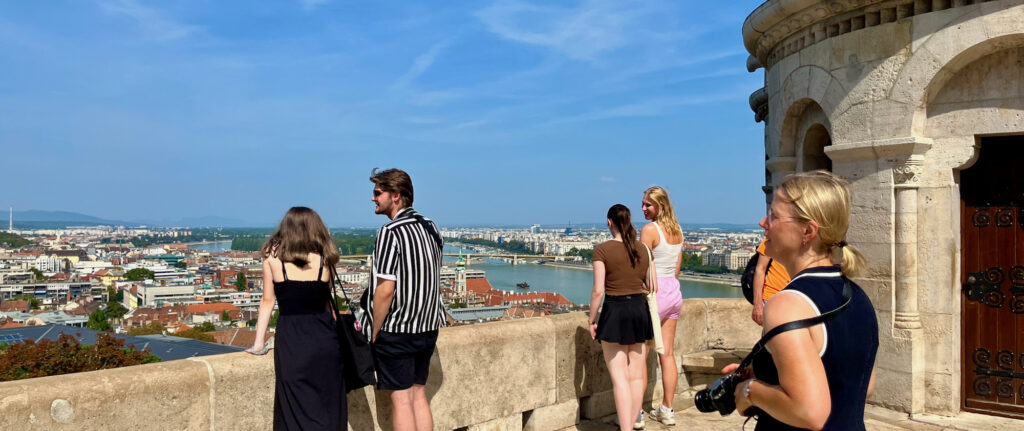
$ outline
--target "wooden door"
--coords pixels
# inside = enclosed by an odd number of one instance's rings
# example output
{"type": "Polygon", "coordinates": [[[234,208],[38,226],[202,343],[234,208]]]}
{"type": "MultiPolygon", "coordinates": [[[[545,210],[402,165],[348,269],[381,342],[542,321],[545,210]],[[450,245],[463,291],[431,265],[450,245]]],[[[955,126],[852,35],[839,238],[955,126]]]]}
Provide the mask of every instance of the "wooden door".
{"type": "Polygon", "coordinates": [[[997,415],[1024,418],[1024,137],[982,138],[979,158],[975,165],[961,172],[961,219],[962,253],[961,279],[962,353],[962,397],[964,410],[997,415]]]}

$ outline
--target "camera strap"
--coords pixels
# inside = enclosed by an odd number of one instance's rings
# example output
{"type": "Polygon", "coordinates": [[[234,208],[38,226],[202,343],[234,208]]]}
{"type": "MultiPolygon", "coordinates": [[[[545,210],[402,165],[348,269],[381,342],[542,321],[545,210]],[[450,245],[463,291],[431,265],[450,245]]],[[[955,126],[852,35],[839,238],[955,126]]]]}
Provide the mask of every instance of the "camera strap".
{"type": "Polygon", "coordinates": [[[834,309],[811,318],[796,320],[777,326],[763,335],[761,339],[755,344],[750,353],[741,363],[738,369],[742,370],[750,365],[754,357],[766,344],[770,340],[774,337],[782,333],[798,329],[811,327],[828,321],[834,318],[847,307],[852,298],[852,289],[849,279],[843,276],[844,286],[842,293],[842,303],[834,309]]]}

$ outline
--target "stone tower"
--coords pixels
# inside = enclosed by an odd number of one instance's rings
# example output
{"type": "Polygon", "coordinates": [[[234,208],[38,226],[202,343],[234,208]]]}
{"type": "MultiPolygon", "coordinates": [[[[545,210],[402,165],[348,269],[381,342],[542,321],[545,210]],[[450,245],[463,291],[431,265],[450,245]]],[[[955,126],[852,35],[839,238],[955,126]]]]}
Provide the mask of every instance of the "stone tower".
{"type": "Polygon", "coordinates": [[[1024,0],[983,1],[961,0],[769,0],[752,12],[743,25],[744,44],[749,52],[748,71],[764,70],[764,85],[749,98],[756,120],[765,122],[765,199],[788,173],[827,168],[850,181],[854,195],[852,224],[847,240],[866,254],[870,270],[856,280],[869,294],[878,313],[881,343],[876,363],[877,389],[870,402],[913,413],[959,414],[961,410],[1024,417],[1024,256],[1024,178],[1013,173],[1024,160],[1024,0]]]}

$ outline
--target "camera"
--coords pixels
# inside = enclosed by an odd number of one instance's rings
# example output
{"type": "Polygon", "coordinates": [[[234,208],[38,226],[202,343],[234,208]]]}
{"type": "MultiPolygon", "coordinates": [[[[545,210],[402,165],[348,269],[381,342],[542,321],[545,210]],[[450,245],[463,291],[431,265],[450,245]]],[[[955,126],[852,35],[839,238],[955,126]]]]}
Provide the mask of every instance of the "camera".
{"type": "Polygon", "coordinates": [[[704,413],[718,411],[722,416],[726,416],[730,414],[736,409],[735,392],[737,385],[744,381],[738,371],[733,373],[726,375],[712,383],[709,387],[696,393],[694,401],[697,409],[704,413]]]}

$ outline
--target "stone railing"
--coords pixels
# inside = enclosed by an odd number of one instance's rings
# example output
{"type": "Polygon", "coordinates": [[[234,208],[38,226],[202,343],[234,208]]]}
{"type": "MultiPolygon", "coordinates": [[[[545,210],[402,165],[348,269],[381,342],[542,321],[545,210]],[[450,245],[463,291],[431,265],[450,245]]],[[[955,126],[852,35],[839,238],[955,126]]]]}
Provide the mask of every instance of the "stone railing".
{"type": "MultiPolygon", "coordinates": [[[[571,426],[584,418],[599,418],[615,412],[611,386],[598,344],[591,340],[583,312],[561,315],[442,329],[427,386],[437,430],[556,430],[571,426]]],[[[107,370],[0,383],[0,430],[117,430],[121,429],[258,430],[271,428],[274,385],[273,357],[234,353],[107,370]]],[[[760,329],[749,320],[750,306],[741,299],[687,299],[678,323],[674,350],[681,365],[683,355],[713,349],[748,347],[756,341],[760,329]]],[[[350,430],[391,429],[387,396],[365,389],[349,393],[350,430]]],[[[648,358],[649,371],[648,400],[661,398],[654,357],[648,358]]],[[[691,389],[681,372],[679,393],[691,389]]]]}

